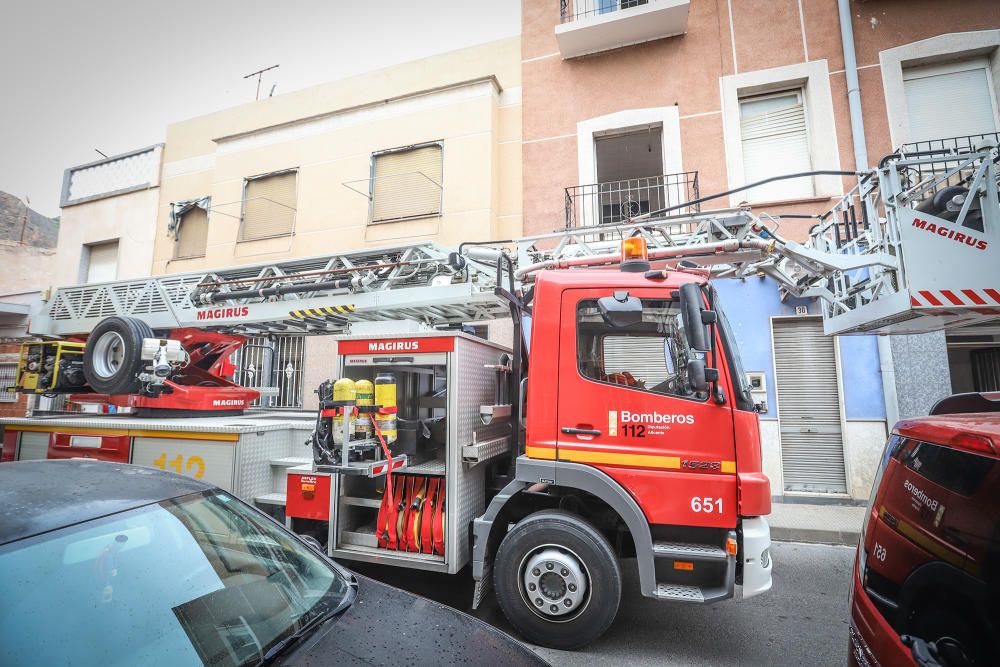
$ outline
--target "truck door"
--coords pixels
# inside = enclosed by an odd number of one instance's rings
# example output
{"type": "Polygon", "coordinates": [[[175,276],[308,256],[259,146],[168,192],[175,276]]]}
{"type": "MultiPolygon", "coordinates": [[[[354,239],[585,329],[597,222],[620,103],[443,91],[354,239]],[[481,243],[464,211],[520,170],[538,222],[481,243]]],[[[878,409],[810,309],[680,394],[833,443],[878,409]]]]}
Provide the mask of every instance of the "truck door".
{"type": "MultiPolygon", "coordinates": [[[[689,349],[679,302],[670,299],[665,289],[630,289],[628,295],[642,300],[642,320],[625,326],[612,326],[601,315],[597,300],[622,289],[567,289],[562,296],[559,367],[557,460],[595,465],[623,485],[635,497],[651,523],[733,527],[736,521],[735,453],[732,414],[728,403],[720,406],[705,393],[692,391],[687,382],[687,360],[697,353],[689,349]]],[[[713,363],[720,369],[722,387],[727,397],[733,396],[721,352],[713,363]]]]}

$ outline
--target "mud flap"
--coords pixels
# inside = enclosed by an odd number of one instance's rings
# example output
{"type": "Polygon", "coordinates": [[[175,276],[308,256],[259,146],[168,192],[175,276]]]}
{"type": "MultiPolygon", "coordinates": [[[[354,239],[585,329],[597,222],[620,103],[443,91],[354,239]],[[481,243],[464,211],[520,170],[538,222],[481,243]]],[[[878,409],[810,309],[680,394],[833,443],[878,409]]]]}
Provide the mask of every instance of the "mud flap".
{"type": "Polygon", "coordinates": [[[484,599],[491,592],[493,587],[492,562],[484,563],[482,570],[482,576],[476,582],[472,603],[472,609],[477,610],[484,599]]]}

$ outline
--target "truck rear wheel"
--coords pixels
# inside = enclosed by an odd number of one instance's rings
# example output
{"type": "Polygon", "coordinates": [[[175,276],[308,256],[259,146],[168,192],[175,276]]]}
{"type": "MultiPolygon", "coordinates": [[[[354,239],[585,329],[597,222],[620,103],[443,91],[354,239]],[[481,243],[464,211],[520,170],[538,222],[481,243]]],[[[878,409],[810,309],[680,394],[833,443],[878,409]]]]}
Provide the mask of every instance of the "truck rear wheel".
{"type": "Polygon", "coordinates": [[[140,384],[136,376],[142,371],[141,351],[143,338],[153,338],[153,333],[149,325],[140,319],[125,317],[109,317],[98,324],[88,338],[84,352],[83,371],[88,384],[94,391],[104,394],[122,394],[133,393],[139,389],[140,384]]]}
{"type": "Polygon", "coordinates": [[[572,514],[556,509],[531,514],[516,525],[504,538],[497,553],[494,569],[494,584],[500,606],[508,620],[527,641],[543,646],[566,650],[579,648],[593,642],[605,632],[616,616],[621,596],[621,570],[612,548],[604,536],[587,522],[572,514]]]}

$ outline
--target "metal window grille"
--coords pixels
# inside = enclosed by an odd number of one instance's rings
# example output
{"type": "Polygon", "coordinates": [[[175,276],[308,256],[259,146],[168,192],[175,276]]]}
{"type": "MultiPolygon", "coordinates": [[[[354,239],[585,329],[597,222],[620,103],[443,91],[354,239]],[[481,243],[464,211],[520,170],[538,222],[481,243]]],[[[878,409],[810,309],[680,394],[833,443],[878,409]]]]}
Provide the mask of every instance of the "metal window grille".
{"type": "MultiPolygon", "coordinates": [[[[903,144],[899,152],[909,157],[931,156],[938,158],[973,151],[991,141],[995,144],[1000,144],[1000,132],[958,136],[903,144]]],[[[947,162],[937,160],[926,165],[915,165],[908,167],[906,175],[912,185],[938,174],[948,171],[960,165],[961,161],[947,162]]],[[[969,177],[970,173],[960,173],[946,183],[941,183],[939,187],[956,184],[969,177]]]]}
{"type": "Polygon", "coordinates": [[[236,381],[243,386],[263,390],[261,398],[253,403],[253,407],[282,408],[302,408],[304,399],[303,384],[303,375],[305,344],[305,337],[300,336],[249,337],[247,344],[235,353],[232,359],[237,368],[236,381]]]}
{"type": "Polygon", "coordinates": [[[253,240],[293,234],[297,199],[296,182],[297,172],[292,170],[249,178],[245,180],[242,221],[240,235],[240,241],[253,240]]]}
{"type": "MultiPolygon", "coordinates": [[[[941,180],[923,192],[920,201],[926,201],[945,188],[966,185],[975,175],[975,165],[962,166],[963,160],[957,158],[961,154],[973,151],[991,141],[1000,144],[1000,133],[973,134],[903,144],[898,151],[900,155],[910,158],[927,157],[928,161],[922,164],[918,163],[908,165],[905,170],[900,172],[900,178],[905,188],[918,188],[923,183],[929,183],[949,171],[955,171],[949,178],[941,180]],[[956,160],[947,160],[952,155],[956,155],[956,160]]],[[[822,219],[827,222],[831,216],[837,216],[837,222],[833,227],[835,244],[840,248],[854,242],[869,226],[866,208],[851,199],[849,204],[838,206],[822,215],[822,219]]]]}
{"type": "Polygon", "coordinates": [[[585,18],[607,14],[648,4],[650,0],[561,0],[560,5],[561,22],[564,23],[585,18]]]}
{"type": "Polygon", "coordinates": [[[16,381],[17,363],[6,363],[0,363],[0,403],[16,403],[19,395],[16,393],[6,391],[6,388],[14,385],[16,381]]]}
{"type": "MultiPolygon", "coordinates": [[[[635,216],[682,204],[698,198],[698,172],[685,172],[617,181],[574,186],[565,189],[566,228],[586,227],[604,224],[622,223],[635,216]]],[[[665,215],[676,215],[700,212],[700,205],[696,204],[672,211],[665,215]]]]}

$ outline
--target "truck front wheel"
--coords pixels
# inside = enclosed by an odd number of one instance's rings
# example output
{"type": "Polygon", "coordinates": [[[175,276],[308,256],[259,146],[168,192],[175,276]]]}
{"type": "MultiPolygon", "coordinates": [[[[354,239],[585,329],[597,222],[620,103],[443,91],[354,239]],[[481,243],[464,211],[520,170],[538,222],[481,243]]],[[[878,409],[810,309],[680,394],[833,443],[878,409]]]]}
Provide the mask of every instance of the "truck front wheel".
{"type": "Polygon", "coordinates": [[[499,604],[510,623],[527,641],[546,647],[568,650],[579,648],[593,642],[605,632],[616,616],[621,596],[621,570],[612,548],[604,536],[587,522],[570,513],[557,510],[548,510],[531,514],[518,523],[504,538],[497,553],[494,568],[494,584],[499,604]]]}

